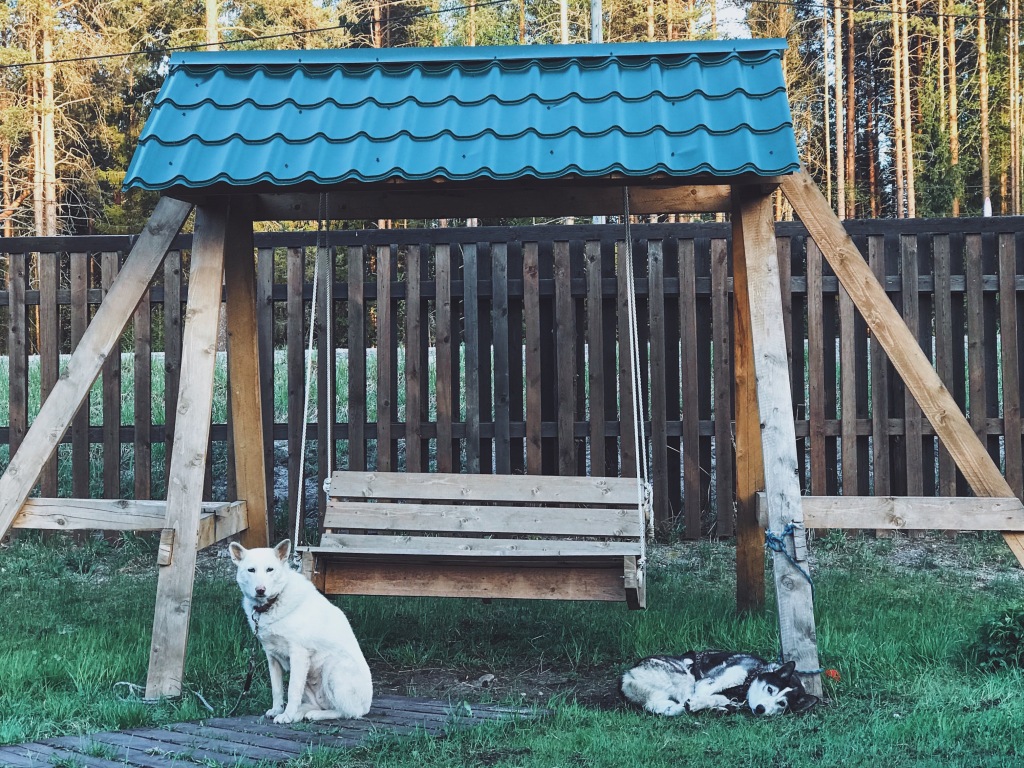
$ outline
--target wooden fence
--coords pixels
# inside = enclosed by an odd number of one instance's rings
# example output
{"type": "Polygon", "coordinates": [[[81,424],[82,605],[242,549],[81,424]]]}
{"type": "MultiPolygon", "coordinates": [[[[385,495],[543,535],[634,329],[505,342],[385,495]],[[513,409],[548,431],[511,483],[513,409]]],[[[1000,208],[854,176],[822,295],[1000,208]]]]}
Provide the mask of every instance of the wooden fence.
{"type": "MultiPolygon", "coordinates": [[[[623,227],[610,225],[257,234],[259,344],[264,390],[268,484],[275,493],[281,531],[298,493],[307,335],[314,268],[331,291],[331,333],[320,315],[316,329],[317,387],[309,422],[308,477],[325,477],[328,444],[334,444],[333,466],[361,469],[605,475],[634,473],[625,282],[621,270],[623,227]],[[328,375],[338,384],[333,411],[328,401],[328,375]]],[[[633,225],[643,396],[657,521],[685,538],[733,533],[733,495],[730,228],[725,224],[633,225]]],[[[783,222],[777,228],[803,489],[814,495],[957,495],[969,491],[802,226],[783,222]]],[[[1024,218],[848,222],[849,231],[1019,496],[1024,488],[1020,399],[1024,218]]],[[[122,355],[108,359],[88,410],[84,406],[40,480],[42,496],[162,498],[175,412],[190,238],[182,235],[123,338],[122,355]]],[[[72,352],[132,244],[129,237],[0,238],[0,373],[10,377],[8,417],[0,394],[0,470],[20,443],[32,415],[60,372],[60,356],[72,352]]],[[[244,425],[228,425],[224,407],[215,410],[208,494],[231,497],[230,432],[244,440],[244,425]]]]}

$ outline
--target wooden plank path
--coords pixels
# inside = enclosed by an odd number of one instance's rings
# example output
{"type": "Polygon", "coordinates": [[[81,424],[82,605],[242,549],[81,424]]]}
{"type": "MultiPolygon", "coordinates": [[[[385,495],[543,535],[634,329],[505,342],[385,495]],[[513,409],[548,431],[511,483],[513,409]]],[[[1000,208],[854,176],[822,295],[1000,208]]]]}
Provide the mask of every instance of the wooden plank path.
{"type": "Polygon", "coordinates": [[[374,735],[423,733],[438,736],[489,721],[536,717],[542,714],[541,710],[484,704],[451,703],[439,700],[389,696],[376,698],[370,713],[363,719],[277,725],[260,716],[218,718],[124,731],[60,737],[24,744],[0,746],[0,766],[7,768],[39,768],[56,765],[74,765],[83,768],[166,768],[170,766],[271,764],[282,763],[321,747],[343,749],[363,745],[374,735]]]}

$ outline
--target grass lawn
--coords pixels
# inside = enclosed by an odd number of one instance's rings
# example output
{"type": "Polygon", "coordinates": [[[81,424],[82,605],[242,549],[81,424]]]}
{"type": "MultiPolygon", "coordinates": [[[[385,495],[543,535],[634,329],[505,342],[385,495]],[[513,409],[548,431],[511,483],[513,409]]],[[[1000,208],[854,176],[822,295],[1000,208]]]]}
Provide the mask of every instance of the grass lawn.
{"type": "MultiPolygon", "coordinates": [[[[662,719],[622,708],[614,698],[616,675],[642,655],[710,647],[752,651],[772,658],[779,652],[773,606],[763,614],[741,618],[734,611],[733,549],[730,544],[705,542],[656,547],[652,554],[647,612],[629,612],[620,604],[348,598],[339,601],[350,617],[381,690],[474,701],[534,702],[554,709],[542,721],[479,728],[445,739],[379,738],[366,747],[346,752],[312,752],[295,766],[630,766],[1018,766],[1024,764],[1024,676],[1017,667],[983,673],[968,649],[983,621],[1019,604],[1024,577],[997,535],[878,540],[829,534],[813,542],[818,640],[823,666],[837,670],[841,680],[826,682],[827,703],[804,715],[766,719],[708,714],[662,719]],[[473,682],[494,674],[494,684],[482,689],[473,682]]],[[[81,546],[24,535],[0,550],[0,743],[173,721],[225,714],[236,700],[244,675],[248,637],[228,559],[204,552],[196,587],[184,694],[178,703],[142,703],[137,687],[145,681],[155,589],[154,542],[133,537],[115,546],[93,541],[81,546]]],[[[263,712],[270,702],[266,673],[262,668],[241,712],[263,712]]]]}

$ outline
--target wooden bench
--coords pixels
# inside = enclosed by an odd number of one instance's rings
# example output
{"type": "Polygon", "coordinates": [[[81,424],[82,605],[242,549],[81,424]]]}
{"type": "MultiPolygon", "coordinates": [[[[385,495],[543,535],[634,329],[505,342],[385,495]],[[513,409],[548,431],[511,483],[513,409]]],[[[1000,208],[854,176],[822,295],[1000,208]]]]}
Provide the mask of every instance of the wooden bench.
{"type": "Polygon", "coordinates": [[[342,594],[625,601],[630,608],[645,608],[644,537],[650,528],[650,501],[647,493],[642,523],[637,501],[636,478],[580,478],[574,477],[351,472],[341,471],[332,475],[321,546],[303,548],[303,570],[324,594],[342,594]]]}

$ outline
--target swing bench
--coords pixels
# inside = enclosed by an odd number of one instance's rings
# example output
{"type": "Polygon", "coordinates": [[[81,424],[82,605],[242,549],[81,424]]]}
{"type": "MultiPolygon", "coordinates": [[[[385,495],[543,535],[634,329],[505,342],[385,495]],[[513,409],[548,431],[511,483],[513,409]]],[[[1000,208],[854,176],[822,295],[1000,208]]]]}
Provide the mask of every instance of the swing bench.
{"type": "Polygon", "coordinates": [[[304,572],[324,594],[625,601],[630,609],[645,608],[645,530],[649,530],[650,494],[638,508],[638,486],[636,478],[600,478],[524,475],[474,475],[427,473],[385,473],[341,471],[332,473],[320,546],[301,548],[304,572]]]}

